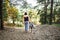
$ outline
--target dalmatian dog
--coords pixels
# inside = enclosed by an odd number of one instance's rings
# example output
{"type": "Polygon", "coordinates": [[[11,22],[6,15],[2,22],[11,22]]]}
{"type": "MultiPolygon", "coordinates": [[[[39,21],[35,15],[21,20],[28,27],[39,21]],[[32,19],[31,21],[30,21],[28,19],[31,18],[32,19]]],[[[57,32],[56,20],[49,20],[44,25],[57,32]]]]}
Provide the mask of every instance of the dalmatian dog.
{"type": "Polygon", "coordinates": [[[34,26],[33,22],[29,22],[29,28],[31,31],[32,33],[32,29],[36,27],[34,26]]]}

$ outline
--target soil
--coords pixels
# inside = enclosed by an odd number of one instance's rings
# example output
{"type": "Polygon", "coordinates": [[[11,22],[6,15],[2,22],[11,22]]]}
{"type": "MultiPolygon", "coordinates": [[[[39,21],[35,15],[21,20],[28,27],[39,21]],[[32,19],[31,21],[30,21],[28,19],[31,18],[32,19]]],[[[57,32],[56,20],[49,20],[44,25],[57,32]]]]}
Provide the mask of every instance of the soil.
{"type": "Polygon", "coordinates": [[[35,28],[33,28],[32,32],[30,31],[26,33],[24,30],[24,28],[19,28],[15,27],[11,28],[9,27],[5,27],[5,29],[4,30],[0,30],[0,40],[60,40],[60,28],[58,27],[56,27],[52,25],[40,25],[36,26],[35,28]]]}

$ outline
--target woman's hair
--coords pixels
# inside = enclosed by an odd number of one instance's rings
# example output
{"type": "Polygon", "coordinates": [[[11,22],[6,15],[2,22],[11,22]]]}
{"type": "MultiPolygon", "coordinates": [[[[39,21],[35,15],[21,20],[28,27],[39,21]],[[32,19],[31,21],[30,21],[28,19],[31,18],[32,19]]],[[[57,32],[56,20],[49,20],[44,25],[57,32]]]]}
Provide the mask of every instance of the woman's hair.
{"type": "Polygon", "coordinates": [[[25,12],[24,15],[27,15],[27,12],[25,12]]]}

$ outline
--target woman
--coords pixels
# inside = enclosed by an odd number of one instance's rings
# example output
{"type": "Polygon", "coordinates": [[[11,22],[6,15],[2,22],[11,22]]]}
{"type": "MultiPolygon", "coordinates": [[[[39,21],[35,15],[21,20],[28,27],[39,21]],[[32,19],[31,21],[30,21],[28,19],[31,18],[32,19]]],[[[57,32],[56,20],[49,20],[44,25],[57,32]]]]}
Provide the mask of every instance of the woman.
{"type": "Polygon", "coordinates": [[[24,18],[25,30],[27,33],[29,30],[29,15],[28,17],[27,12],[24,13],[24,18]]]}

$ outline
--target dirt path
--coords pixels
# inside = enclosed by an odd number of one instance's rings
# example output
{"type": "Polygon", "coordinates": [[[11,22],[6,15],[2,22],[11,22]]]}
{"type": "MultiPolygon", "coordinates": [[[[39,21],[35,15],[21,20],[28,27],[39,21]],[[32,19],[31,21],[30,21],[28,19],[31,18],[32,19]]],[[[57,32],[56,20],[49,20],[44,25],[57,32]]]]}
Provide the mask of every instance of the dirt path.
{"type": "Polygon", "coordinates": [[[60,28],[48,25],[43,25],[35,27],[35,30],[34,28],[32,34],[29,30],[29,33],[25,33],[24,31],[24,27],[23,29],[21,28],[22,29],[16,28],[5,28],[5,30],[0,30],[0,40],[60,40],[60,28]]]}

